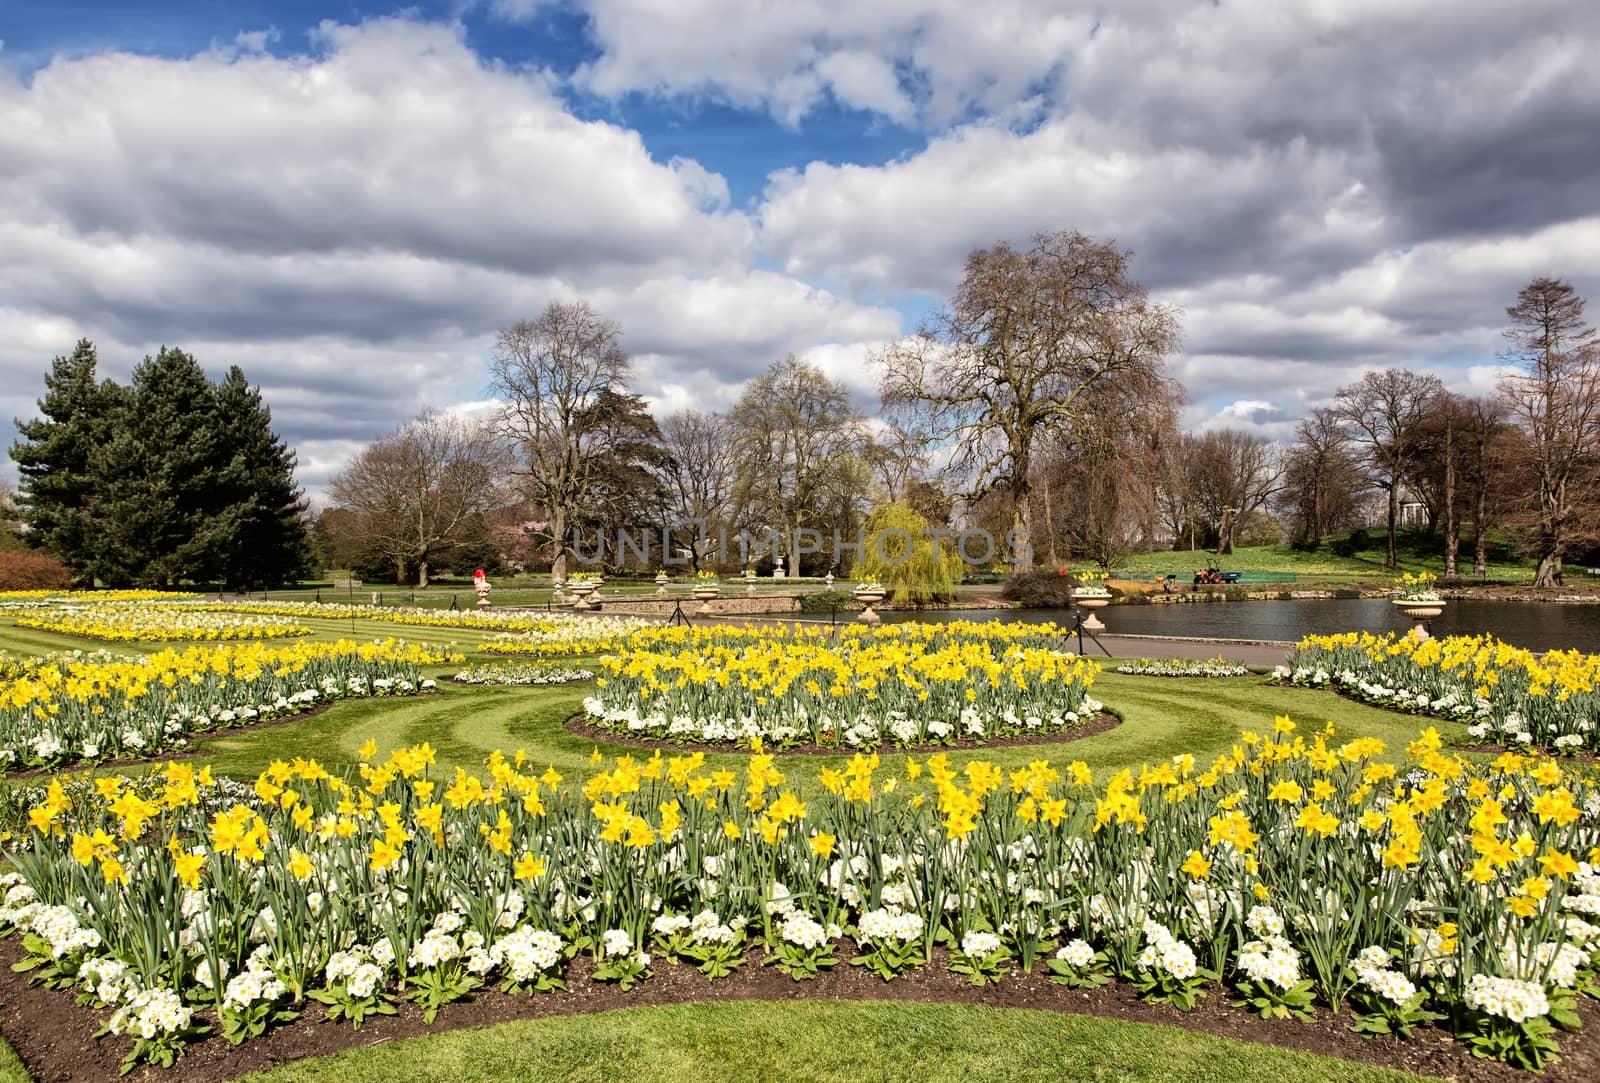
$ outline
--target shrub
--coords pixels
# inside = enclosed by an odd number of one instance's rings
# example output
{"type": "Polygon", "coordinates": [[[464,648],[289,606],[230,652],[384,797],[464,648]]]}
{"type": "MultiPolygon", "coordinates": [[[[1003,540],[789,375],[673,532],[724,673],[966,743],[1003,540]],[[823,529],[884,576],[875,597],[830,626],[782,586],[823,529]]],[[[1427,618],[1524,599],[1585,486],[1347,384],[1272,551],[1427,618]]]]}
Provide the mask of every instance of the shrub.
{"type": "Polygon", "coordinates": [[[0,552],[0,590],[64,589],[70,586],[71,579],[70,572],[61,562],[52,557],[38,552],[6,550],[0,552]]]}
{"type": "Polygon", "coordinates": [[[851,591],[835,589],[805,593],[799,596],[799,608],[802,613],[811,614],[825,614],[837,610],[852,610],[860,608],[851,591]]]}
{"type": "Polygon", "coordinates": [[[1065,608],[1072,606],[1072,593],[1078,582],[1073,576],[1060,574],[1057,569],[1046,569],[1015,574],[1007,578],[1001,592],[1003,598],[1019,603],[1023,608],[1065,608]]]}
{"type": "Polygon", "coordinates": [[[1345,558],[1355,557],[1357,553],[1370,547],[1370,541],[1365,530],[1358,528],[1344,537],[1334,540],[1330,545],[1330,549],[1334,555],[1345,558]]]}

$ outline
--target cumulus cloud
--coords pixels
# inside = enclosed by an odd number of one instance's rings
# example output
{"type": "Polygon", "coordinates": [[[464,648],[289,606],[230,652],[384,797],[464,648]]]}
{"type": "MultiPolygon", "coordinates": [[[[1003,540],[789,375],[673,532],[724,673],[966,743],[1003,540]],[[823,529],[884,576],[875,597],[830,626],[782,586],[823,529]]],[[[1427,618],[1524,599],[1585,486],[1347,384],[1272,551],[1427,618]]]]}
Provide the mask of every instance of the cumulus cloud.
{"type": "MultiPolygon", "coordinates": [[[[900,124],[943,123],[975,111],[1001,112],[1053,81],[1064,58],[1093,34],[1098,19],[1093,4],[1008,0],[974,4],[956,0],[762,0],[702,0],[688,5],[642,0],[586,0],[582,5],[601,56],[578,72],[575,81],[592,92],[614,97],[637,91],[675,96],[702,96],[764,110],[793,125],[826,101],[880,114],[900,124]]],[[[523,0],[495,0],[495,11],[514,19],[530,18],[540,5],[523,0]]]]}
{"type": "Polygon", "coordinates": [[[478,8],[505,20],[536,21],[559,2],[583,11],[596,55],[571,72],[524,69],[476,55],[455,27],[399,18],[317,28],[308,51],[284,56],[281,38],[252,30],[197,56],[64,55],[24,78],[0,77],[0,409],[26,416],[48,357],[89,334],[115,377],[162,341],[186,347],[215,369],[236,362],[265,387],[283,431],[302,448],[302,476],[316,489],[353,448],[425,406],[477,401],[494,328],[554,300],[585,299],[622,325],[641,390],[658,410],[724,407],[772,361],[795,352],[846,383],[865,408],[876,399],[869,352],[908,330],[887,298],[912,311],[950,293],[970,249],[1071,227],[1135,250],[1134,275],[1184,314],[1184,347],[1172,369],[1190,388],[1187,423],[1288,435],[1295,418],[1368,369],[1400,365],[1434,371],[1459,390],[1492,391],[1505,307],[1533,275],[1565,276],[1600,304],[1600,67],[1600,6],[1578,0],[1461,0],[1444,10],[1433,0],[1000,0],[979,6],[954,0],[695,0],[491,0],[478,8]],[[763,112],[792,127],[793,165],[773,173],[755,204],[737,208],[714,161],[652,157],[646,136],[621,124],[575,117],[563,93],[613,98],[619,118],[638,94],[673,99],[690,133],[703,100],[763,112]],[[808,161],[806,135],[829,105],[828,123],[894,124],[924,134],[924,146],[884,165],[808,161]]]}
{"type": "MultiPolygon", "coordinates": [[[[235,362],[263,386],[283,433],[302,447],[302,479],[318,489],[345,452],[424,407],[477,396],[494,328],[557,300],[586,299],[623,326],[628,346],[675,370],[697,362],[722,379],[823,340],[894,333],[896,314],[847,301],[784,275],[751,269],[753,224],[729,206],[727,180],[690,158],[655,161],[638,133],[615,124],[577,119],[551,91],[547,75],[485,61],[469,49],[453,27],[387,18],[350,27],[324,22],[304,55],[263,53],[271,35],[242,35],[233,46],[178,59],[113,52],[58,58],[25,79],[0,77],[0,320],[6,332],[0,358],[5,388],[37,391],[47,361],[83,334],[97,340],[106,374],[123,379],[139,357],[163,343],[184,346],[215,372],[235,362]]],[[[32,398],[7,395],[8,415],[30,415],[32,398]]]]}

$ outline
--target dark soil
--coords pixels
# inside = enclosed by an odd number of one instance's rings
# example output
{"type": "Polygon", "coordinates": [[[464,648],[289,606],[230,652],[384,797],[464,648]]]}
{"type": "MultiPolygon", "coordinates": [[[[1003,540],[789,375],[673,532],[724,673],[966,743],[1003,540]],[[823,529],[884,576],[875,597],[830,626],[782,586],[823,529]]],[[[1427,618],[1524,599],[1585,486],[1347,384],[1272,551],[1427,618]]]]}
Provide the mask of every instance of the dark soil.
{"type": "MultiPolygon", "coordinates": [[[[955,740],[948,742],[911,745],[884,745],[871,749],[842,745],[773,745],[764,747],[764,752],[785,755],[846,755],[856,753],[928,753],[1039,745],[1054,745],[1095,736],[1113,729],[1122,720],[1108,712],[1103,712],[1092,720],[1069,728],[988,740],[955,740]]],[[[582,712],[567,719],[566,728],[574,734],[596,742],[639,748],[751,754],[752,750],[746,745],[629,737],[590,723],[582,712]]]]}
{"type": "MultiPolygon", "coordinates": [[[[524,998],[481,989],[473,1000],[445,1006],[432,1028],[424,1026],[420,1009],[403,1003],[397,1016],[372,1018],[360,1031],[321,1021],[322,1007],[311,1002],[302,1018],[241,1046],[231,1046],[215,1034],[189,1047],[174,1070],[141,1069],[128,1079],[213,1083],[288,1062],[442,1030],[486,1026],[510,1021],[674,1003],[806,999],[971,1004],[1056,1011],[1159,1024],[1475,1083],[1532,1082],[1591,1083],[1600,1077],[1600,1003],[1586,998],[1579,1003],[1584,1029],[1562,1036],[1563,1057],[1538,1076],[1470,1056],[1467,1046],[1435,1028],[1420,1028],[1409,1041],[1387,1036],[1367,1040],[1348,1030],[1349,1017],[1321,1009],[1314,1022],[1267,1021],[1231,1004],[1229,992],[1213,987],[1192,1013],[1139,1001],[1131,988],[1115,983],[1096,990],[1071,990],[1051,983],[1040,973],[1011,973],[997,984],[976,988],[948,970],[948,958],[940,949],[930,966],[915,969],[890,983],[843,963],[812,981],[798,983],[753,959],[732,975],[712,984],[689,966],[657,962],[653,976],[628,992],[587,979],[592,967],[585,957],[574,962],[568,975],[569,991],[524,998]]],[[[105,1014],[75,1006],[73,994],[32,987],[9,966],[21,956],[15,939],[0,943],[0,1028],[39,1083],[99,1083],[115,1079],[132,1041],[125,1038],[92,1038],[105,1014]]]]}

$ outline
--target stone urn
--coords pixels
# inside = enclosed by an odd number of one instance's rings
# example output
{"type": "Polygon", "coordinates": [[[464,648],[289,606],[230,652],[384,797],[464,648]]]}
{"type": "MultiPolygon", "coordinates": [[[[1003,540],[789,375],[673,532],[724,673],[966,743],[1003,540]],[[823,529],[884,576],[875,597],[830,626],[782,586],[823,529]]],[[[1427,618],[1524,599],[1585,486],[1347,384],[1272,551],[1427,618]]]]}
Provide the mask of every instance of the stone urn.
{"type": "Polygon", "coordinates": [[[1091,632],[1104,631],[1105,625],[1098,618],[1097,611],[1110,604],[1112,596],[1107,592],[1076,588],[1073,593],[1073,599],[1076,606],[1089,612],[1082,624],[1083,628],[1091,632]]]}
{"type": "Polygon", "coordinates": [[[855,599],[863,604],[863,609],[857,618],[858,622],[874,626],[881,623],[881,618],[875,611],[873,607],[883,602],[886,596],[886,591],[880,590],[855,590],[854,595],[855,599]]]}
{"type": "Polygon", "coordinates": [[[573,605],[574,610],[586,611],[599,608],[599,603],[589,600],[599,587],[595,581],[586,581],[570,584],[569,589],[576,599],[573,605]]]}
{"type": "Polygon", "coordinates": [[[564,592],[565,579],[558,577],[553,580],[553,588],[552,601],[557,604],[562,604],[566,600],[564,592]]]}
{"type": "Polygon", "coordinates": [[[1446,604],[1444,599],[1412,599],[1398,598],[1393,600],[1393,604],[1402,615],[1413,621],[1413,627],[1408,635],[1420,642],[1431,638],[1426,627],[1426,622],[1441,615],[1446,604]]]}
{"type": "Polygon", "coordinates": [[[744,576],[744,581],[746,585],[746,595],[754,595],[756,592],[756,576],[753,569],[746,569],[744,576]]]}
{"type": "Polygon", "coordinates": [[[656,592],[657,596],[663,596],[667,594],[667,586],[670,580],[665,571],[659,571],[654,580],[658,588],[656,592]]]}
{"type": "Polygon", "coordinates": [[[830,569],[825,576],[825,584],[827,589],[832,591],[835,577],[830,567],[830,569]]]}
{"type": "Polygon", "coordinates": [[[719,597],[720,589],[715,581],[696,583],[692,593],[695,599],[701,602],[701,606],[697,611],[696,616],[708,616],[712,614],[712,609],[710,605],[710,601],[719,597]]]}

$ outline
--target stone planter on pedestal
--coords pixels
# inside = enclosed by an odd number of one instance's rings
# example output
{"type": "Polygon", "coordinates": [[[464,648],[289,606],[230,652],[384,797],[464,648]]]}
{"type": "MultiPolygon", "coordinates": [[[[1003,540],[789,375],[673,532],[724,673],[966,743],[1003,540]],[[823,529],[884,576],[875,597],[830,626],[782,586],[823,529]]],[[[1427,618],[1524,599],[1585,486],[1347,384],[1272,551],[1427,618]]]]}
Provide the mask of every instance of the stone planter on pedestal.
{"type": "Polygon", "coordinates": [[[855,599],[863,604],[863,609],[857,618],[858,622],[870,625],[877,625],[881,623],[881,618],[872,608],[883,601],[886,596],[886,592],[881,590],[856,590],[854,594],[855,599]]]}
{"type": "Polygon", "coordinates": [[[1104,630],[1105,626],[1098,618],[1097,611],[1110,604],[1111,598],[1109,592],[1093,591],[1086,591],[1080,588],[1073,591],[1073,600],[1077,607],[1087,610],[1088,614],[1082,625],[1085,630],[1096,632],[1104,630]]]}
{"type": "Polygon", "coordinates": [[[594,582],[585,582],[571,585],[569,589],[576,598],[573,606],[574,610],[586,611],[600,608],[600,602],[590,602],[590,596],[594,594],[598,588],[594,582]]]}
{"type": "Polygon", "coordinates": [[[1393,604],[1404,616],[1413,621],[1413,628],[1409,634],[1420,642],[1430,638],[1425,622],[1441,615],[1446,603],[1441,599],[1401,599],[1393,599],[1393,604]]]}
{"type": "Polygon", "coordinates": [[[667,594],[667,586],[670,580],[665,572],[661,571],[657,575],[654,580],[658,587],[656,593],[659,597],[667,594]]]}
{"type": "Polygon", "coordinates": [[[720,592],[719,587],[715,584],[709,585],[696,585],[693,590],[693,597],[702,603],[696,615],[701,616],[710,616],[712,612],[709,602],[719,596],[720,592]]]}

